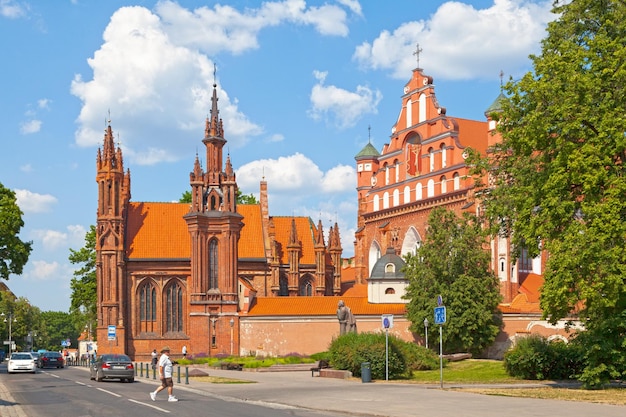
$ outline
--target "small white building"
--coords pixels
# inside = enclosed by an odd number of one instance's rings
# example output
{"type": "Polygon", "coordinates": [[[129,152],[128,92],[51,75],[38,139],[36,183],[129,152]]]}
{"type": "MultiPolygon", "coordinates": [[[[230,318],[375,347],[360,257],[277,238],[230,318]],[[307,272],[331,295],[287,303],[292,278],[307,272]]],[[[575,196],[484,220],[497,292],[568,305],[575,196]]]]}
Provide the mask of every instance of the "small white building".
{"type": "Polygon", "coordinates": [[[393,303],[408,303],[408,300],[402,298],[406,292],[408,282],[403,271],[405,264],[404,260],[400,256],[396,254],[393,248],[389,247],[384,255],[377,260],[368,279],[368,302],[376,304],[393,303]]]}

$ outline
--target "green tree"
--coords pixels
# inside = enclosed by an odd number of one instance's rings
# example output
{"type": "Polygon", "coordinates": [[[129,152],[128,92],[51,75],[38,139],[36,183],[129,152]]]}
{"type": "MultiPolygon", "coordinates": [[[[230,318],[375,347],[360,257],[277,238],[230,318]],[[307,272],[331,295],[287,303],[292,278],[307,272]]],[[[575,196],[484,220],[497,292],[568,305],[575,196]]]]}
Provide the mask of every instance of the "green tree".
{"type": "Polygon", "coordinates": [[[533,70],[505,87],[507,99],[502,101],[502,112],[498,117],[502,140],[486,158],[474,160],[476,175],[490,174],[490,187],[482,190],[488,220],[511,237],[517,251],[527,249],[530,256],[536,256],[543,248],[548,254],[540,302],[545,317],[552,322],[577,315],[586,330],[587,365],[581,377],[587,386],[598,386],[611,379],[623,379],[626,375],[626,221],[626,53],[626,2],[619,0],[573,0],[555,2],[554,12],[560,17],[548,25],[547,36],[542,42],[541,56],[531,56],[533,70]]]}
{"type": "MultiPolygon", "coordinates": [[[[16,298],[8,292],[0,292],[0,313],[4,314],[0,318],[0,337],[4,340],[9,340],[9,331],[12,340],[15,344],[17,350],[28,350],[33,348],[37,348],[37,336],[40,332],[42,324],[41,313],[39,308],[30,305],[29,301],[23,297],[16,298]],[[9,327],[9,318],[12,324],[9,327]]],[[[6,350],[8,353],[8,345],[6,350]]]]}
{"type": "MultiPolygon", "coordinates": [[[[76,270],[70,284],[72,292],[71,297],[70,313],[77,331],[82,332],[85,326],[90,324],[95,326],[97,315],[97,297],[96,274],[96,230],[93,224],[85,236],[85,246],[78,250],[70,249],[69,261],[75,265],[80,265],[80,268],[76,270]]],[[[92,332],[92,336],[95,341],[95,332],[92,332]]]]}
{"type": "Polygon", "coordinates": [[[405,274],[409,282],[405,298],[409,300],[407,307],[408,318],[411,322],[411,331],[424,335],[423,323],[426,318],[434,325],[434,309],[437,305],[437,299],[440,294],[446,307],[447,318],[443,333],[443,347],[447,353],[468,352],[478,355],[487,347],[492,344],[500,330],[502,322],[498,306],[501,299],[499,281],[490,268],[490,253],[483,248],[485,241],[485,233],[475,216],[466,213],[460,218],[453,213],[442,208],[435,208],[431,213],[428,220],[428,227],[425,240],[414,255],[408,255],[406,259],[405,274]]]}
{"type": "Polygon", "coordinates": [[[46,311],[41,313],[42,321],[42,325],[41,334],[38,338],[39,340],[37,344],[38,348],[49,350],[58,350],[62,349],[61,342],[70,338],[71,347],[75,348],[79,345],[77,341],[81,331],[76,328],[74,319],[68,312],[54,311],[46,311]]]}
{"type": "Polygon", "coordinates": [[[28,260],[32,247],[32,242],[24,242],[19,237],[19,233],[24,224],[22,217],[23,213],[17,204],[15,192],[5,187],[0,182],[0,279],[8,280],[10,274],[20,275],[23,271],[23,267],[28,260]]]}
{"type": "MultiPolygon", "coordinates": [[[[236,195],[237,200],[237,204],[257,204],[259,203],[253,194],[242,194],[238,188],[236,195]]],[[[191,191],[184,191],[179,201],[181,203],[191,203],[192,199],[191,191]]]]}

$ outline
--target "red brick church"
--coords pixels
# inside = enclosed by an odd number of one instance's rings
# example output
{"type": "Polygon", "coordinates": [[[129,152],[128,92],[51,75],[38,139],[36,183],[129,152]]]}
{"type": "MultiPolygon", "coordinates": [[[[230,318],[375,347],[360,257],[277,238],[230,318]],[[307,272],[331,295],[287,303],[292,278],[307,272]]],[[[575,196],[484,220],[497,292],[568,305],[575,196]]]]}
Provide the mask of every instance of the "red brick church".
{"type": "MultiPolygon", "coordinates": [[[[354,259],[342,259],[341,235],[336,223],[325,236],[321,221],[316,225],[310,218],[270,216],[266,181],[260,181],[259,204],[237,204],[237,182],[229,155],[224,162],[225,133],[219,114],[216,85],[213,89],[212,106],[202,141],[206,151],[204,169],[197,155],[189,175],[192,203],[131,202],[130,171],[124,169],[122,150],[114,144],[112,128],[109,124],[97,156],[98,209],[96,255],[99,351],[125,352],[138,360],[147,359],[153,349],[168,344],[176,355],[185,345],[191,355],[282,355],[293,353],[309,354],[325,350],[329,342],[340,333],[335,310],[342,299],[357,318],[358,331],[379,331],[382,314],[395,315],[393,333],[403,339],[423,342],[409,330],[402,293],[407,284],[401,271],[402,256],[416,249],[422,241],[429,212],[433,207],[444,206],[456,211],[479,210],[480,204],[474,200],[463,153],[468,146],[484,152],[495,137],[495,123],[488,115],[497,109],[498,99],[487,112],[485,122],[449,117],[436,100],[433,78],[416,67],[401,97],[400,113],[389,140],[380,152],[370,144],[356,155],[358,212],[354,259]]],[[[498,343],[505,347],[516,334],[533,331],[555,334],[562,332],[541,321],[537,296],[541,278],[541,259],[512,264],[507,241],[492,241],[493,266],[501,280],[505,303],[502,307],[507,323],[498,343]]]]}

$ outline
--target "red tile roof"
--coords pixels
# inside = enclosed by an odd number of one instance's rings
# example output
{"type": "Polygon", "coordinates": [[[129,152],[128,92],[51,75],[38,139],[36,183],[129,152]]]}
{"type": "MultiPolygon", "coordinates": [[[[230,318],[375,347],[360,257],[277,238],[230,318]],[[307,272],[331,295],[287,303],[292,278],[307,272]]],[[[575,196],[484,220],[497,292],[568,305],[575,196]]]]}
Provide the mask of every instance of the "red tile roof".
{"type": "Polygon", "coordinates": [[[292,224],[292,220],[295,219],[296,224],[297,236],[302,245],[301,252],[302,256],[300,259],[300,264],[315,264],[315,253],[314,248],[316,228],[309,217],[302,217],[272,216],[275,228],[275,235],[276,241],[282,245],[282,255],[280,261],[281,264],[286,264],[289,262],[287,248],[289,241],[292,224]]]}
{"type": "Polygon", "coordinates": [[[406,308],[405,304],[372,304],[367,302],[367,297],[349,297],[351,296],[339,297],[327,296],[325,297],[318,296],[314,297],[257,297],[249,311],[248,316],[318,316],[335,315],[339,300],[343,300],[355,315],[376,315],[389,314],[402,315],[406,314],[406,308]]]}

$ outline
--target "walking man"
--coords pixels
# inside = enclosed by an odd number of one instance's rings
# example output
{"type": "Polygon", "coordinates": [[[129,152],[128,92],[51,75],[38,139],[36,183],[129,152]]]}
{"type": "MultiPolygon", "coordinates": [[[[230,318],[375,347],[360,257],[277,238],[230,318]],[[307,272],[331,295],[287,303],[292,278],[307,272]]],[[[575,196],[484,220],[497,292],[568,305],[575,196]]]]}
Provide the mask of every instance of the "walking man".
{"type": "Polygon", "coordinates": [[[161,356],[159,359],[158,367],[159,371],[159,377],[161,381],[161,385],[153,392],[149,393],[152,401],[156,401],[156,395],[163,389],[167,388],[168,394],[168,402],[175,402],[179,400],[173,395],[173,363],[169,357],[170,353],[170,349],[167,345],[161,349],[161,356]]]}

